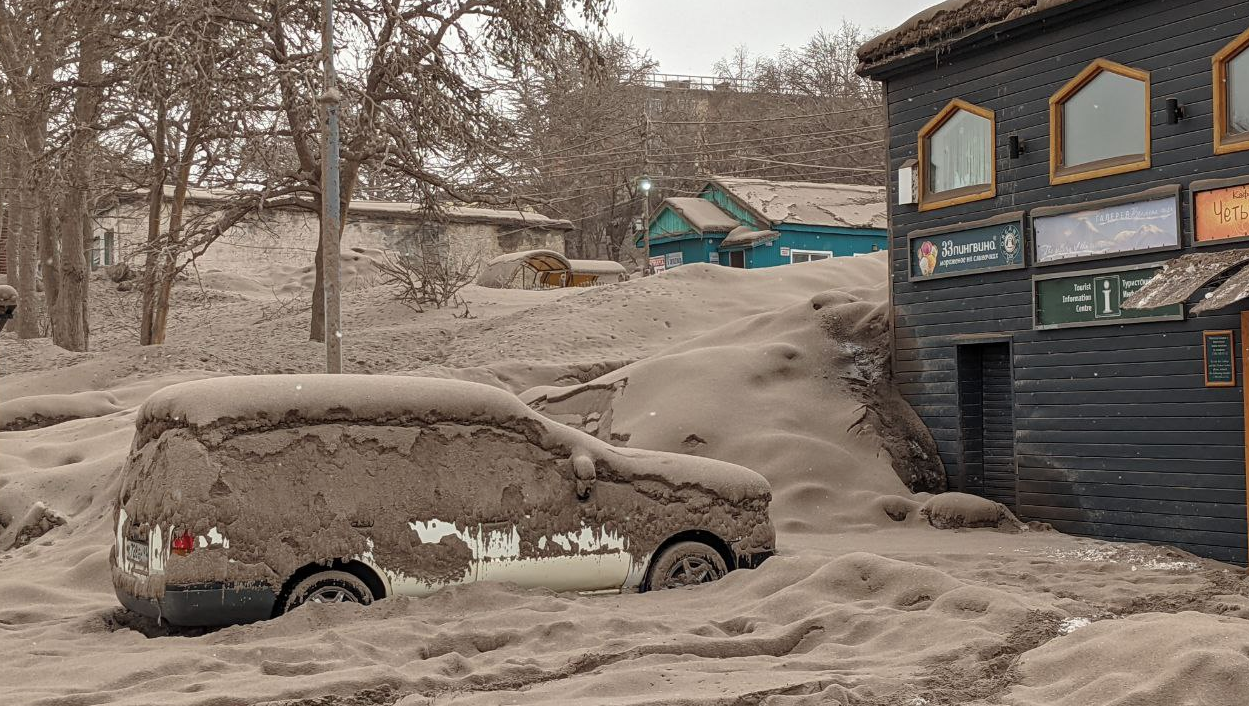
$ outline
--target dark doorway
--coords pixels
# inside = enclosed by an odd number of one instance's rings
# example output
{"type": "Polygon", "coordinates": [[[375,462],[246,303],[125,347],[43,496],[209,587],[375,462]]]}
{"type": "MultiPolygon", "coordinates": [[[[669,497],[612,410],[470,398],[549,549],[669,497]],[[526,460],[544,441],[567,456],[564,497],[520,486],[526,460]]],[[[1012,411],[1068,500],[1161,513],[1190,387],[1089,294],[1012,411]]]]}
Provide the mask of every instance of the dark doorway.
{"type": "Polygon", "coordinates": [[[729,253],[729,266],[737,268],[745,268],[744,251],[733,251],[729,253]]]}
{"type": "Polygon", "coordinates": [[[956,489],[1000,502],[1015,511],[1017,502],[1013,415],[1013,399],[1010,344],[1006,342],[958,345],[958,397],[962,451],[957,478],[951,478],[956,489]]]}

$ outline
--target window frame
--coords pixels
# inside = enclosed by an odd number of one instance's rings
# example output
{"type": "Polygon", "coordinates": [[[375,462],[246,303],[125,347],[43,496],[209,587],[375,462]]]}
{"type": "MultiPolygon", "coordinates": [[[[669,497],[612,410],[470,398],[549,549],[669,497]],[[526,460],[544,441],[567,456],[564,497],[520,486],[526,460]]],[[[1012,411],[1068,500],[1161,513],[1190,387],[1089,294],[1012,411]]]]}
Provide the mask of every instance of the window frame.
{"type": "Polygon", "coordinates": [[[1231,60],[1249,51],[1249,30],[1246,30],[1215,54],[1212,60],[1212,74],[1214,125],[1214,151],[1216,155],[1226,154],[1249,149],[1249,131],[1228,136],[1228,109],[1230,105],[1228,98],[1227,66],[1231,60]]]}
{"type": "Polygon", "coordinates": [[[997,137],[995,112],[960,99],[953,99],[918,132],[919,207],[920,212],[996,197],[997,175],[997,137]],[[990,158],[991,172],[989,184],[975,185],[939,192],[929,192],[930,137],[959,111],[965,111],[982,118],[988,119],[990,124],[990,158]]]}
{"type": "MultiPolygon", "coordinates": [[[[789,264],[795,264],[794,256],[799,254],[808,255],[824,255],[825,257],[819,259],[832,259],[834,256],[834,252],[827,250],[810,250],[790,248],[790,260],[789,264]]],[[[805,262],[813,261],[808,258],[805,262]]]]}
{"type": "Polygon", "coordinates": [[[1055,185],[1092,179],[1151,168],[1152,162],[1152,121],[1150,72],[1100,58],[1092,62],[1049,99],[1050,114],[1050,184],[1055,185]],[[1063,165],[1063,105],[1072,97],[1104,71],[1143,82],[1144,86],[1144,153],[1103,159],[1071,167],[1063,165]]]}

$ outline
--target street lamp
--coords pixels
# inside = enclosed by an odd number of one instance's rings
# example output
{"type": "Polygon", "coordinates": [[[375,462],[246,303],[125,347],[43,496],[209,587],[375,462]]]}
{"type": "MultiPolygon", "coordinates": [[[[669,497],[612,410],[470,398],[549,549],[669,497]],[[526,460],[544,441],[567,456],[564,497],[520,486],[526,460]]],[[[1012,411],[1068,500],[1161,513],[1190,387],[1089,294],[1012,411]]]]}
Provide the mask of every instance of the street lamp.
{"type": "Polygon", "coordinates": [[[644,239],[644,259],[643,276],[650,274],[652,270],[650,259],[649,212],[649,197],[653,184],[649,176],[642,175],[638,182],[638,189],[643,193],[642,205],[643,211],[641,220],[642,224],[644,239]]]}

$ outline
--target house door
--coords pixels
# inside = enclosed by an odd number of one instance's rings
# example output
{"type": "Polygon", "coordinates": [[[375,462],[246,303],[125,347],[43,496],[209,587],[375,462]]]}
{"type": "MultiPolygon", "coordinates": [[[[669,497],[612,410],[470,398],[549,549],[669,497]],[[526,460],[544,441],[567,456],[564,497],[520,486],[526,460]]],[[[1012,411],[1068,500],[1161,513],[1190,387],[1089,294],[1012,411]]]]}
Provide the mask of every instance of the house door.
{"type": "Polygon", "coordinates": [[[1017,477],[1014,448],[1013,400],[1010,344],[1005,342],[958,346],[957,355],[961,452],[957,479],[953,485],[963,492],[975,494],[1002,503],[1014,511],[1017,503],[1016,481],[1017,477]]]}
{"type": "Polygon", "coordinates": [[[729,253],[729,266],[737,268],[745,268],[744,251],[733,251],[729,253]]]}

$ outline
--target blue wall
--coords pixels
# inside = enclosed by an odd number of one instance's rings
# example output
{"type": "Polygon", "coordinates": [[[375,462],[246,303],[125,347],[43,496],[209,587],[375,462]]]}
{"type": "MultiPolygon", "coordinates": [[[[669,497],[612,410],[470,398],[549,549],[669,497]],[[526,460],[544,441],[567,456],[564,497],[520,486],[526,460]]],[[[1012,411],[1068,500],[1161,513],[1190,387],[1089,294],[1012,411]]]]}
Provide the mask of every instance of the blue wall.
{"type": "Polygon", "coordinates": [[[655,218],[649,227],[650,237],[653,241],[660,238],[675,235],[691,233],[696,233],[696,229],[679,214],[670,207],[665,207],[655,218]]]}
{"type": "MultiPolygon", "coordinates": [[[[703,263],[710,262],[710,254],[718,251],[719,242],[727,235],[722,233],[719,234],[710,234],[677,239],[670,239],[659,242],[651,242],[651,257],[677,252],[682,252],[682,264],[703,263]]],[[[724,257],[722,252],[720,257],[724,257]]]]}
{"type": "MultiPolygon", "coordinates": [[[[887,231],[871,229],[843,229],[797,224],[782,224],[776,227],[779,236],[769,244],[747,249],[746,262],[748,268],[767,267],[790,264],[792,258],[780,255],[782,246],[798,250],[833,252],[833,257],[838,257],[871,252],[874,245],[881,251],[887,247],[887,231]]],[[[721,252],[722,265],[728,263],[727,253],[721,252]]]]}

